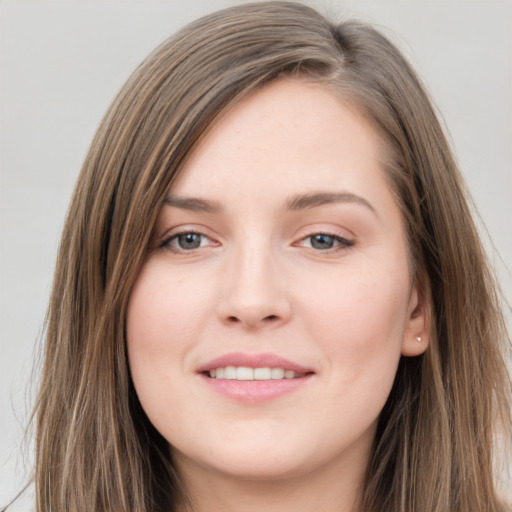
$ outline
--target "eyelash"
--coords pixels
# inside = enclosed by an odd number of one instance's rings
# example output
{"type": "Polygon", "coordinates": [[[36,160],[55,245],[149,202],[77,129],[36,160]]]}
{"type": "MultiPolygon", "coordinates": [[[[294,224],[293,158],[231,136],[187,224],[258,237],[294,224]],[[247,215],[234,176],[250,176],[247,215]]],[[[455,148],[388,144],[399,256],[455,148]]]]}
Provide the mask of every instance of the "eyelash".
{"type": "Polygon", "coordinates": [[[192,235],[196,235],[202,239],[206,239],[211,241],[211,238],[202,233],[196,231],[190,230],[175,233],[168,237],[162,242],[161,247],[165,248],[175,253],[185,253],[192,252],[199,248],[204,247],[204,245],[201,245],[201,240],[199,246],[191,249],[186,249],[177,247],[171,244],[181,237],[192,235]]]}
{"type": "MultiPolygon", "coordinates": [[[[312,233],[302,238],[297,242],[293,244],[294,246],[305,247],[319,253],[331,253],[346,250],[354,245],[355,242],[333,233],[325,232],[315,232],[317,233],[312,233]],[[312,247],[312,241],[315,237],[324,237],[332,240],[334,246],[326,248],[312,247]],[[305,246],[304,243],[306,240],[310,240],[310,246],[305,246]]],[[[207,246],[201,244],[205,239],[212,241],[212,239],[203,233],[191,230],[175,233],[168,237],[161,243],[160,247],[165,248],[174,253],[191,253],[200,248],[207,246]],[[180,237],[190,236],[188,235],[197,235],[200,239],[198,246],[187,249],[177,247],[173,245],[173,242],[179,240],[180,237]]],[[[215,241],[213,245],[218,245],[215,241]]]]}
{"type": "Polygon", "coordinates": [[[328,232],[315,232],[317,233],[312,233],[303,238],[298,242],[295,245],[303,246],[304,241],[308,240],[312,241],[315,237],[325,237],[331,239],[335,245],[333,247],[323,248],[323,249],[312,247],[312,245],[306,248],[316,251],[314,252],[329,253],[336,252],[340,251],[345,250],[353,246],[356,243],[341,236],[328,232]]]}

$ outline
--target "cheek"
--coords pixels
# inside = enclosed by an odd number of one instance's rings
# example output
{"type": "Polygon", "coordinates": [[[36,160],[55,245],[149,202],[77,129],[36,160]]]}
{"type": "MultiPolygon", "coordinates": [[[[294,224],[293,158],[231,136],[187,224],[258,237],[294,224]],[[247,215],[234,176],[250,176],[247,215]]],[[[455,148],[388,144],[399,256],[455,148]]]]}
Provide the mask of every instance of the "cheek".
{"type": "Polygon", "coordinates": [[[171,281],[165,268],[150,261],[145,265],[134,286],[128,306],[126,327],[128,356],[132,379],[141,404],[153,423],[158,423],[173,396],[180,396],[184,393],[169,393],[175,384],[177,375],[185,370],[187,354],[192,340],[197,339],[201,328],[197,321],[201,304],[197,299],[197,294],[191,292],[194,287],[186,286],[178,278],[171,281]]]}
{"type": "Polygon", "coordinates": [[[197,296],[192,302],[188,286],[180,285],[180,279],[175,280],[171,283],[164,268],[149,261],[142,270],[132,292],[128,306],[126,328],[128,356],[132,380],[140,403],[150,421],[161,434],[168,439],[173,439],[174,431],[185,419],[181,414],[193,400],[189,389],[181,384],[179,377],[186,370],[187,364],[186,356],[190,350],[191,340],[198,336],[199,327],[196,322],[198,305],[197,296]]]}
{"type": "Polygon", "coordinates": [[[202,313],[206,306],[207,299],[205,294],[197,292],[198,288],[193,279],[186,280],[169,272],[165,265],[156,264],[149,261],[143,269],[135,285],[130,298],[127,315],[127,334],[129,351],[142,357],[161,356],[167,354],[172,357],[186,349],[191,339],[196,339],[203,328],[197,320],[203,317],[202,313]]]}
{"type": "MultiPolygon", "coordinates": [[[[301,315],[305,320],[305,328],[321,347],[323,352],[329,355],[330,364],[338,367],[339,372],[333,372],[344,380],[343,389],[350,384],[367,378],[369,383],[375,383],[372,387],[377,388],[382,384],[382,379],[389,383],[393,380],[400,354],[407,321],[407,315],[409,288],[407,277],[403,272],[393,272],[390,265],[389,270],[385,269],[372,272],[359,272],[354,269],[343,269],[339,276],[330,276],[329,282],[316,279],[307,284],[310,293],[300,301],[301,315]],[[341,283],[337,287],[332,283],[341,283]]],[[[302,288],[306,287],[304,282],[302,288]]]]}

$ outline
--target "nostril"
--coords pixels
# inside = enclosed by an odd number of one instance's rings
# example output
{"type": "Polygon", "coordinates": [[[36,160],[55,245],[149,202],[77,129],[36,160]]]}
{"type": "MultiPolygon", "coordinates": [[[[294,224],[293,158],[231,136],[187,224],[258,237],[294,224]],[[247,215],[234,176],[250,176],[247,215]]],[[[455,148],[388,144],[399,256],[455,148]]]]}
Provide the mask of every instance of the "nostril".
{"type": "Polygon", "coordinates": [[[223,316],[221,321],[233,326],[240,324],[242,324],[252,329],[266,325],[271,326],[278,325],[283,316],[276,314],[265,315],[265,311],[261,311],[262,308],[247,308],[239,314],[235,314],[223,316]]]}

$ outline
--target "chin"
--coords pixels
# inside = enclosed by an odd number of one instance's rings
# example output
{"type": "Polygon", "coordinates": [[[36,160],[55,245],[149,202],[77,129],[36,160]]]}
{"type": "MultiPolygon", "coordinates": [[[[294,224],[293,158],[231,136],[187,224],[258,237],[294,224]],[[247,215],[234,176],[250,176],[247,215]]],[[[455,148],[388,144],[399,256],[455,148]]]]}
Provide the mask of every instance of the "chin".
{"type": "Polygon", "coordinates": [[[296,477],[308,473],[314,461],[305,460],[304,450],[293,446],[281,446],[273,440],[266,443],[259,443],[254,437],[243,442],[237,442],[233,439],[229,446],[217,445],[216,450],[206,449],[199,453],[183,453],[177,450],[173,450],[173,457],[178,467],[182,464],[186,466],[199,466],[208,472],[214,472],[230,478],[259,481],[270,480],[279,480],[296,477]]]}
{"type": "Polygon", "coordinates": [[[215,465],[210,468],[229,477],[243,480],[264,481],[268,480],[277,481],[297,477],[307,473],[306,464],[302,464],[297,461],[284,458],[261,456],[258,458],[262,460],[255,461],[253,457],[249,460],[236,460],[216,461],[215,465]]]}

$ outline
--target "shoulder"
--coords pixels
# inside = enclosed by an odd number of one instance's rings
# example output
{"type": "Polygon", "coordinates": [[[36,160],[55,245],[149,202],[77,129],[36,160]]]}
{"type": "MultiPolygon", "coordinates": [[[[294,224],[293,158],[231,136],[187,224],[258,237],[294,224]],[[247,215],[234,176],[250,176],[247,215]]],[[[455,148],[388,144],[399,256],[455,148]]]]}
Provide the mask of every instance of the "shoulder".
{"type": "Polygon", "coordinates": [[[35,512],[36,508],[35,503],[35,496],[33,490],[32,485],[30,485],[17,496],[12,502],[5,506],[4,504],[0,504],[0,512],[35,512]]]}
{"type": "Polygon", "coordinates": [[[20,503],[16,499],[15,501],[11,503],[4,508],[0,509],[0,512],[35,512],[35,508],[34,504],[20,503]]]}
{"type": "Polygon", "coordinates": [[[502,501],[502,506],[501,511],[504,512],[512,512],[512,501],[511,499],[507,499],[502,501]]]}
{"type": "Polygon", "coordinates": [[[35,512],[35,507],[33,506],[28,505],[28,506],[19,504],[15,501],[7,506],[7,507],[0,509],[0,512],[35,512]]]}
{"type": "Polygon", "coordinates": [[[0,510],[0,512],[35,512],[35,505],[32,503],[28,503],[24,500],[16,500],[0,510]]]}

